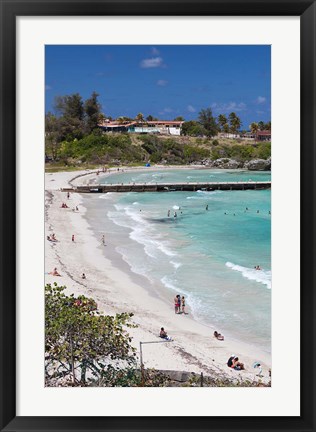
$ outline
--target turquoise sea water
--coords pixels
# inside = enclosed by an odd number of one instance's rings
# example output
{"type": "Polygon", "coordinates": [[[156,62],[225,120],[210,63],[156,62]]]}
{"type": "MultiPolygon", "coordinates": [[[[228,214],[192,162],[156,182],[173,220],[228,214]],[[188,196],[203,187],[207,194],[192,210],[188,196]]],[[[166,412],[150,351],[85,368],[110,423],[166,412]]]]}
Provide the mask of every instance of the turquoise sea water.
{"type": "MultiPolygon", "coordinates": [[[[152,281],[162,283],[170,292],[171,305],[175,293],[184,294],[194,318],[208,325],[213,324],[221,333],[253,343],[270,353],[271,335],[271,216],[271,190],[260,190],[256,191],[237,191],[142,193],[109,194],[99,195],[96,201],[94,214],[105,215],[113,221],[118,230],[126,239],[117,249],[133,272],[142,274],[152,281]],[[262,270],[254,270],[255,265],[260,265],[262,270]]],[[[260,172],[216,170],[156,170],[150,168],[142,172],[127,172],[100,179],[104,183],[130,182],[243,181],[267,181],[271,179],[271,172],[260,172]]],[[[101,223],[101,219],[95,216],[93,224],[96,230],[101,223]]]]}

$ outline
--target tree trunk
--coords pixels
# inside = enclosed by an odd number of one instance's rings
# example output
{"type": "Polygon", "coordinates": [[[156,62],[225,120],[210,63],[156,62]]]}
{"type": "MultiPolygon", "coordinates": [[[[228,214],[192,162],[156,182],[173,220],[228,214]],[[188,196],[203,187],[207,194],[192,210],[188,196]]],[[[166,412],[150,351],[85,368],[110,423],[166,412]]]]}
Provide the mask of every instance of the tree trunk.
{"type": "Polygon", "coordinates": [[[71,358],[71,365],[72,377],[72,381],[74,385],[76,381],[75,373],[75,369],[73,353],[73,344],[71,332],[69,336],[70,342],[71,358]]]}

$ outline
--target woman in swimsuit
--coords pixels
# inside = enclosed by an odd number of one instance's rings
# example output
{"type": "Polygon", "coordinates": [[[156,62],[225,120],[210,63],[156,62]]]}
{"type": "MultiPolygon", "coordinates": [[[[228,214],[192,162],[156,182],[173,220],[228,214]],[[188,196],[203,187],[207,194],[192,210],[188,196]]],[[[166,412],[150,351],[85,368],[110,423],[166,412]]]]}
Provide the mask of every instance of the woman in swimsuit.
{"type": "Polygon", "coordinates": [[[182,307],[182,313],[185,314],[186,314],[185,309],[185,298],[183,295],[181,299],[182,307]]]}

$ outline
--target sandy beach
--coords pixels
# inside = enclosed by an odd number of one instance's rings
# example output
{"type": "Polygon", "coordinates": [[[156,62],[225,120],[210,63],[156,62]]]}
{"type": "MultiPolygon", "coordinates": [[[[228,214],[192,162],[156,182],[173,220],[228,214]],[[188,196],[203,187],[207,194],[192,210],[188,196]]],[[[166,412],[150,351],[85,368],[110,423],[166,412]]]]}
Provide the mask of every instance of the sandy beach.
{"type": "Polygon", "coordinates": [[[58,243],[46,241],[45,254],[45,283],[56,283],[67,286],[67,293],[82,294],[95,299],[101,312],[108,314],[123,312],[130,312],[134,313],[133,321],[138,327],[130,330],[134,345],[139,353],[139,342],[159,341],[159,330],[163,326],[174,341],[169,343],[143,345],[143,359],[145,367],[167,370],[175,370],[216,375],[241,381],[245,380],[269,382],[269,368],[271,368],[271,356],[244,342],[226,339],[220,342],[213,335],[214,330],[221,330],[216,328],[212,329],[194,320],[190,315],[175,315],[172,294],[169,300],[155,295],[147,279],[131,272],[128,265],[115,250],[117,245],[107,241],[105,247],[90,228],[84,205],[84,197],[72,192],[68,200],[66,193],[59,190],[72,185],[98,181],[96,172],[78,171],[74,172],[45,173],[45,226],[46,236],[55,233],[58,243]],[[232,353],[239,356],[240,360],[245,363],[246,371],[237,371],[229,369],[226,364],[232,353]],[[263,377],[257,377],[258,370],[251,367],[259,358],[262,363],[263,369],[263,377]],[[56,266],[61,276],[55,277],[49,274],[56,266]],[[61,202],[67,202],[68,209],[61,208],[61,202]],[[81,278],[82,273],[86,273],[86,280],[81,278]],[[78,205],[79,212],[71,210],[78,205]],[[75,241],[71,241],[73,234],[75,241]]]}

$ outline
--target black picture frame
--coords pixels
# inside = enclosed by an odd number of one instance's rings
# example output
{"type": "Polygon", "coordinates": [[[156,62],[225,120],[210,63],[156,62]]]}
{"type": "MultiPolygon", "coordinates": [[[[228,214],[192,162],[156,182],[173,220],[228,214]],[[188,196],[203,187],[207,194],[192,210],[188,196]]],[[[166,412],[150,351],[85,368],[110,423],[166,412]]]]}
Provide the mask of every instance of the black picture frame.
{"type": "Polygon", "coordinates": [[[1,80],[1,136],[0,157],[1,169],[0,202],[0,225],[1,229],[0,248],[0,278],[1,282],[0,315],[1,346],[0,355],[0,431],[96,431],[145,430],[166,431],[186,429],[191,430],[234,431],[238,430],[265,431],[316,431],[315,410],[315,298],[315,205],[315,145],[316,79],[316,5],[314,1],[287,0],[248,0],[198,0],[112,1],[100,0],[88,1],[0,0],[1,56],[0,60],[1,80]],[[16,245],[16,119],[16,84],[15,80],[16,62],[16,16],[110,16],[118,15],[133,16],[206,16],[299,16],[301,25],[301,182],[301,295],[301,415],[297,417],[108,417],[16,417],[16,245]]]}

